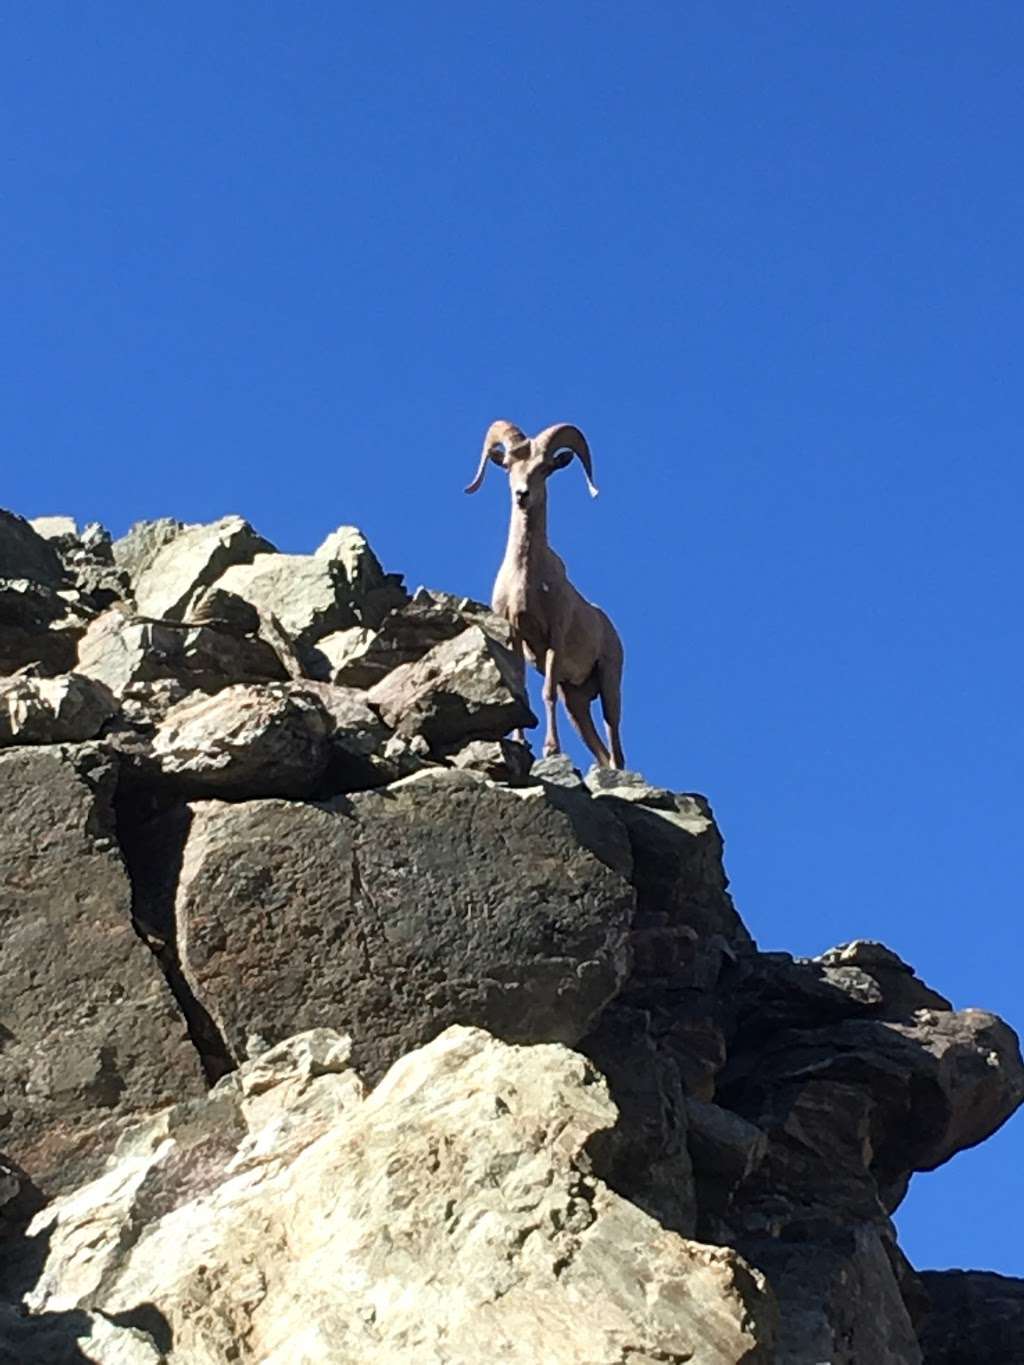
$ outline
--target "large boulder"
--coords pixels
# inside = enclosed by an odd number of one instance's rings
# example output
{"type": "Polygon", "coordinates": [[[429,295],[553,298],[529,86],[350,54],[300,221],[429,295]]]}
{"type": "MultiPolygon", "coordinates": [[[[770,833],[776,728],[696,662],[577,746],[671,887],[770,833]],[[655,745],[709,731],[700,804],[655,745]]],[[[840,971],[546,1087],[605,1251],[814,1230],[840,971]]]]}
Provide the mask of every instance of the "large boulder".
{"type": "Polygon", "coordinates": [[[255,797],[303,797],[314,793],[326,771],[330,751],[327,720],[317,702],[280,684],[260,686],[232,685],[212,696],[193,694],[170,709],[156,730],[150,751],[155,777],[187,796],[207,795],[230,798],[255,797]]]}
{"type": "Polygon", "coordinates": [[[5,931],[0,973],[3,1048],[0,1052],[0,1092],[4,1097],[4,1149],[45,1191],[67,1190],[101,1166],[127,1120],[204,1090],[203,1075],[180,1013],[155,960],[132,928],[130,887],[117,847],[113,802],[115,771],[96,744],[74,747],[21,748],[0,753],[0,913],[5,931]]]}
{"type": "Polygon", "coordinates": [[[227,1359],[264,1365],[416,1365],[428,1361],[467,1365],[499,1359],[513,1365],[688,1361],[695,1365],[766,1365],[774,1359],[775,1309],[763,1279],[730,1250],[692,1243],[664,1229],[593,1176],[585,1150],[592,1135],[616,1119],[604,1085],[584,1059],[558,1046],[508,1047],[478,1030],[456,1027],[397,1063],[368,1098],[347,1066],[343,1041],[324,1031],[292,1039],[221,1082],[205,1105],[166,1116],[142,1132],[104,1179],[39,1214],[29,1231],[49,1251],[29,1304],[37,1314],[93,1309],[114,1322],[156,1322],[164,1327],[168,1365],[221,1365],[227,1359]]]}
{"type": "Polygon", "coordinates": [[[919,1010],[905,1021],[854,1017],[819,1027],[774,1033],[733,1053],[719,1083],[723,1102],[770,1134],[768,1157],[742,1193],[746,1219],[765,1216],[777,1227],[789,1219],[804,1220],[815,1207],[824,1216],[878,1217],[900,1203],[912,1172],[930,1170],[993,1133],[1024,1100],[1024,1069],[1015,1032],[993,1015],[978,1010],[948,1011],[919,1010]]]}
{"type": "Polygon", "coordinates": [[[180,619],[186,607],[199,589],[214,584],[230,566],[248,564],[259,554],[273,553],[274,547],[239,516],[228,516],[214,523],[185,527],[165,541],[138,575],[134,584],[136,606],[140,615],[154,619],[180,619]]]}
{"type": "Polygon", "coordinates": [[[150,621],[131,615],[120,607],[112,607],[94,620],[79,641],[75,671],[103,682],[119,698],[141,685],[169,678],[181,684],[183,690],[214,692],[233,683],[288,680],[288,670],[276,650],[263,639],[213,625],[150,621]]]}
{"type": "Polygon", "coordinates": [[[441,751],[454,749],[474,739],[500,739],[512,729],[536,726],[536,718],[530,709],[524,681],[510,652],[478,626],[471,626],[456,637],[434,647],[418,661],[399,666],[369,691],[368,697],[386,723],[402,736],[421,735],[432,748],[441,751]]]}
{"type": "Polygon", "coordinates": [[[186,799],[207,796],[234,800],[261,797],[319,798],[381,786],[403,774],[403,766],[385,754],[390,733],[359,691],[307,680],[285,683],[230,685],[212,695],[193,692],[161,710],[157,698],[151,698],[148,729],[129,701],[128,711],[137,734],[116,737],[129,759],[132,784],[186,799]]]}
{"type": "Polygon", "coordinates": [[[7,510],[0,509],[0,578],[13,579],[25,579],[54,588],[60,587],[65,581],[65,572],[59,556],[53,546],[23,518],[7,510]]]}
{"type": "MultiPolygon", "coordinates": [[[[177,890],[178,953],[190,989],[216,1023],[231,1055],[240,1062],[256,1038],[273,1043],[300,1029],[324,1026],[352,1031],[358,1070],[375,1080],[397,1057],[453,1022],[476,1023],[511,1041],[577,1041],[621,984],[629,967],[628,934],[634,898],[625,880],[580,843],[571,819],[542,798],[524,801],[510,790],[490,788],[469,774],[445,770],[321,808],[276,801],[195,804],[177,890]]],[[[612,819],[607,834],[611,842],[622,838],[612,819]]]]}
{"type": "Polygon", "coordinates": [[[109,690],[101,682],[73,673],[55,677],[18,676],[0,679],[0,746],[86,741],[96,737],[105,723],[117,713],[117,703],[109,690]]]}

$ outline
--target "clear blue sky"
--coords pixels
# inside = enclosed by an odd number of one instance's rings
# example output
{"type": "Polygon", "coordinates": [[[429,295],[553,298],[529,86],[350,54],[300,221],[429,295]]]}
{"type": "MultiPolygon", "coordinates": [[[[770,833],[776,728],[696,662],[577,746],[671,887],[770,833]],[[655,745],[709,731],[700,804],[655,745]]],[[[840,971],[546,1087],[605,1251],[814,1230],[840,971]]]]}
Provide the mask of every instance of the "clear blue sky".
{"type": "MultiPolygon", "coordinates": [[[[484,427],[499,415],[530,429],[569,419],[589,433],[602,497],[592,503],[575,468],[552,483],[551,535],[583,590],[608,608],[626,640],[626,756],[656,782],[709,793],[723,827],[737,902],[762,946],[810,954],[854,937],[882,938],[957,1004],[992,1007],[1020,1027],[1022,687],[1021,603],[1022,175],[1024,8],[1014,3],[723,4],[452,0],[441,3],[34,3],[12,0],[0,14],[3,503],[25,514],[68,513],[124,531],[138,517],[245,515],[283,550],[310,550],[339,522],[361,524],[388,566],[419,582],[486,596],[503,547],[507,495],[498,477],[465,499],[484,427]]],[[[1024,1271],[1019,1238],[1024,1119],[916,1183],[898,1221],[913,1262],[1024,1271]]]]}

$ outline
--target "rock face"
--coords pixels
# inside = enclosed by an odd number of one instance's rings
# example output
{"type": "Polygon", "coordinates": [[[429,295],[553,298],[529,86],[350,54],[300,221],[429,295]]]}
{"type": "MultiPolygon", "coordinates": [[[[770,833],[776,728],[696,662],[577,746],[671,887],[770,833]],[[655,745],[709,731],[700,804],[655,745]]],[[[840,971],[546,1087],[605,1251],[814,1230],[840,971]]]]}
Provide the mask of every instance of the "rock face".
{"type": "Polygon", "coordinates": [[[216,1089],[203,1111],[169,1115],[138,1140],[104,1179],[39,1214],[29,1233],[47,1239],[50,1252],[31,1301],[37,1312],[92,1307],[116,1322],[144,1302],[165,1326],[169,1362],[212,1365],[231,1359],[277,1365],[419,1364],[477,1365],[485,1359],[548,1365],[685,1360],[697,1365],[766,1365],[772,1358],[774,1307],[763,1280],[728,1249],[702,1246],[667,1232],[596,1179],[584,1152],[588,1137],[616,1119],[606,1089],[582,1058],[554,1045],[512,1049],[475,1030],[455,1028],[402,1060],[366,1099],[335,1035],[314,1032],[252,1062],[216,1089]],[[85,1261],[78,1248],[103,1229],[103,1245],[85,1261]],[[138,1243],[130,1231],[142,1225],[148,1230],[138,1243]]]}
{"type": "Polygon", "coordinates": [[[0,974],[3,1049],[0,1053],[0,1092],[4,1097],[3,1149],[46,1191],[67,1189],[101,1165],[127,1120],[203,1090],[202,1072],[180,1014],[155,961],[132,930],[129,883],[117,849],[113,809],[115,770],[96,745],[16,749],[0,754],[0,916],[5,929],[0,974]]]}
{"type": "Polygon", "coordinates": [[[921,1340],[925,1365],[1015,1365],[1024,1359],[1024,1281],[986,1272],[932,1271],[919,1275],[926,1302],[921,1340]]]}
{"type": "Polygon", "coordinates": [[[1021,1283],[975,1272],[918,1275],[902,1255],[891,1219],[911,1180],[992,1134],[1022,1103],[1024,1072],[1014,1032],[982,1009],[957,1010],[885,945],[855,939],[811,960],[757,951],[729,895],[720,832],[704,797],[652,787],[636,772],[577,772],[564,754],[538,760],[508,732],[534,722],[502,621],[470,599],[422,588],[410,599],[355,527],[339,527],[310,555],[280,555],[241,518],[141,523],[116,543],[101,526],[0,516],[0,948],[0,1360],[77,1362],[531,1361],[624,1365],[693,1361],[727,1365],[992,1365],[1021,1358],[1021,1283]]]}
{"type": "Polygon", "coordinates": [[[480,1024],[509,1041],[578,1040],[627,975],[632,891],[621,876],[579,845],[569,818],[542,799],[525,802],[510,792],[486,789],[469,775],[412,779],[380,796],[370,793],[327,809],[276,802],[195,804],[183,858],[176,906],[178,947],[184,975],[238,1062],[245,1058],[252,1038],[271,1044],[308,1027],[340,1024],[353,1035],[356,1068],[372,1081],[405,1052],[456,1021],[480,1024]]]}

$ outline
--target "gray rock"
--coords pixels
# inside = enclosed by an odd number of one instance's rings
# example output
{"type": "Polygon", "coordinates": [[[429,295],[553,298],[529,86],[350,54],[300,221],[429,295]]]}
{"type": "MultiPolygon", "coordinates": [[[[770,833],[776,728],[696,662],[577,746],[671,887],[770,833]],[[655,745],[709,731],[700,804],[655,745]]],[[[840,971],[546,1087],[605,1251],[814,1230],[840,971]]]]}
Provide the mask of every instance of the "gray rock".
{"type": "Polygon", "coordinates": [[[982,1271],[945,1270],[919,1272],[919,1279],[926,1296],[926,1309],[920,1333],[924,1365],[1019,1365],[1024,1359],[1024,1280],[982,1271]]]}
{"type": "Polygon", "coordinates": [[[343,567],[340,563],[307,555],[260,554],[250,563],[237,565],[224,572],[217,583],[218,587],[238,595],[264,613],[274,615],[301,653],[308,651],[322,636],[358,624],[356,608],[343,567]]]}
{"type": "Polygon", "coordinates": [[[288,686],[239,684],[226,687],[213,696],[192,695],[170,709],[156,730],[149,753],[160,780],[183,796],[252,797],[303,797],[314,793],[326,772],[330,751],[327,722],[322,708],[313,700],[289,690],[288,686]]]}
{"type": "Polygon", "coordinates": [[[454,638],[474,624],[507,648],[509,641],[507,623],[468,599],[447,598],[441,602],[421,588],[407,605],[398,606],[383,619],[377,631],[358,625],[329,635],[318,641],[317,650],[325,661],[322,667],[325,676],[345,685],[368,688],[379,682],[398,666],[417,661],[436,645],[454,638]]]}
{"type": "Polygon", "coordinates": [[[512,655],[479,627],[473,626],[460,635],[433,648],[420,661],[400,666],[367,693],[370,701],[379,711],[384,722],[401,735],[421,734],[433,748],[441,751],[475,739],[500,739],[512,729],[537,725],[512,655]]]}
{"type": "Polygon", "coordinates": [[[234,682],[285,681],[289,676],[277,653],[263,640],[208,626],[190,626],[178,623],[150,621],[128,615],[122,608],[112,608],[94,620],[79,642],[76,671],[104,682],[118,698],[138,684],[173,678],[187,688],[213,692],[234,682]]]}
{"type": "Polygon", "coordinates": [[[0,1092],[4,1095],[6,1151],[44,1191],[66,1190],[101,1167],[126,1120],[204,1090],[203,1077],[180,1014],[156,962],[132,929],[130,888],[117,848],[113,809],[114,769],[95,745],[20,749],[0,754],[0,914],[5,927],[0,973],[4,1046],[0,1056],[0,1092]]]}
{"type": "Polygon", "coordinates": [[[256,1032],[271,1043],[305,1027],[338,1027],[353,1033],[357,1068],[376,1079],[397,1056],[456,1020],[480,1024],[513,1041],[557,1040],[575,1044],[628,971],[627,936],[633,901],[629,885],[580,845],[569,819],[542,799],[528,802],[463,773],[448,771],[438,780],[428,774],[326,809],[269,801],[231,805],[203,802],[195,806],[177,894],[178,952],[190,989],[216,1022],[233,1057],[244,1058],[247,1036],[256,1032]]]}
{"type": "Polygon", "coordinates": [[[468,597],[420,586],[411,599],[415,606],[423,608],[429,607],[455,614],[467,624],[479,625],[485,632],[507,647],[511,645],[511,633],[508,621],[496,613],[487,605],[468,597]]]}
{"type": "Polygon", "coordinates": [[[142,574],[150,565],[160,550],[174,539],[185,529],[184,524],[174,518],[136,522],[126,535],[112,543],[112,553],[114,562],[127,573],[130,582],[133,586],[142,574]]]}
{"type": "Polygon", "coordinates": [[[533,760],[531,752],[526,745],[507,739],[495,740],[475,740],[448,756],[454,767],[480,772],[492,780],[515,786],[523,785],[528,779],[533,760]]]}
{"type": "Polygon", "coordinates": [[[198,590],[215,584],[230,566],[248,565],[257,555],[273,553],[274,547],[239,516],[229,516],[210,524],[184,527],[163,544],[135,579],[134,590],[137,608],[141,615],[157,619],[179,620],[198,590]]]}
{"type": "Polygon", "coordinates": [[[0,579],[25,579],[54,588],[60,587],[65,581],[65,572],[59,556],[51,545],[23,518],[0,508],[0,579]]]}
{"type": "Polygon", "coordinates": [[[357,616],[366,625],[376,628],[392,610],[403,606],[408,600],[408,595],[402,586],[402,575],[385,574],[363,533],[355,526],[342,526],[328,536],[315,552],[315,557],[342,566],[357,616]]]}
{"type": "Polygon", "coordinates": [[[0,679],[0,746],[89,741],[98,735],[105,722],[117,714],[117,703],[105,685],[92,679],[72,673],[50,678],[21,676],[0,679]]]}
{"type": "Polygon", "coordinates": [[[582,776],[569,757],[564,752],[543,757],[535,761],[531,769],[531,779],[536,782],[574,790],[582,791],[584,784],[582,776]]]}

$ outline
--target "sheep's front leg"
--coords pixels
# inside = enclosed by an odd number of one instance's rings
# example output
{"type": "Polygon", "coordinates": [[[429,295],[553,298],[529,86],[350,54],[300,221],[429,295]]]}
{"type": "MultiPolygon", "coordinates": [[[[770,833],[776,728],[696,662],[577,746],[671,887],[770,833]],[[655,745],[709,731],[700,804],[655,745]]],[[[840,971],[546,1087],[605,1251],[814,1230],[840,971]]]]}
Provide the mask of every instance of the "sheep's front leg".
{"type": "MultiPolygon", "coordinates": [[[[523,639],[513,627],[511,631],[510,648],[524,696],[528,696],[525,655],[523,639]]],[[[511,733],[513,740],[521,744],[527,743],[523,729],[519,727],[511,733]]]]}
{"type": "Polygon", "coordinates": [[[557,660],[555,648],[550,648],[546,651],[543,696],[547,718],[547,733],[543,748],[544,756],[560,753],[561,748],[557,732],[556,706],[557,700],[557,660]]]}

